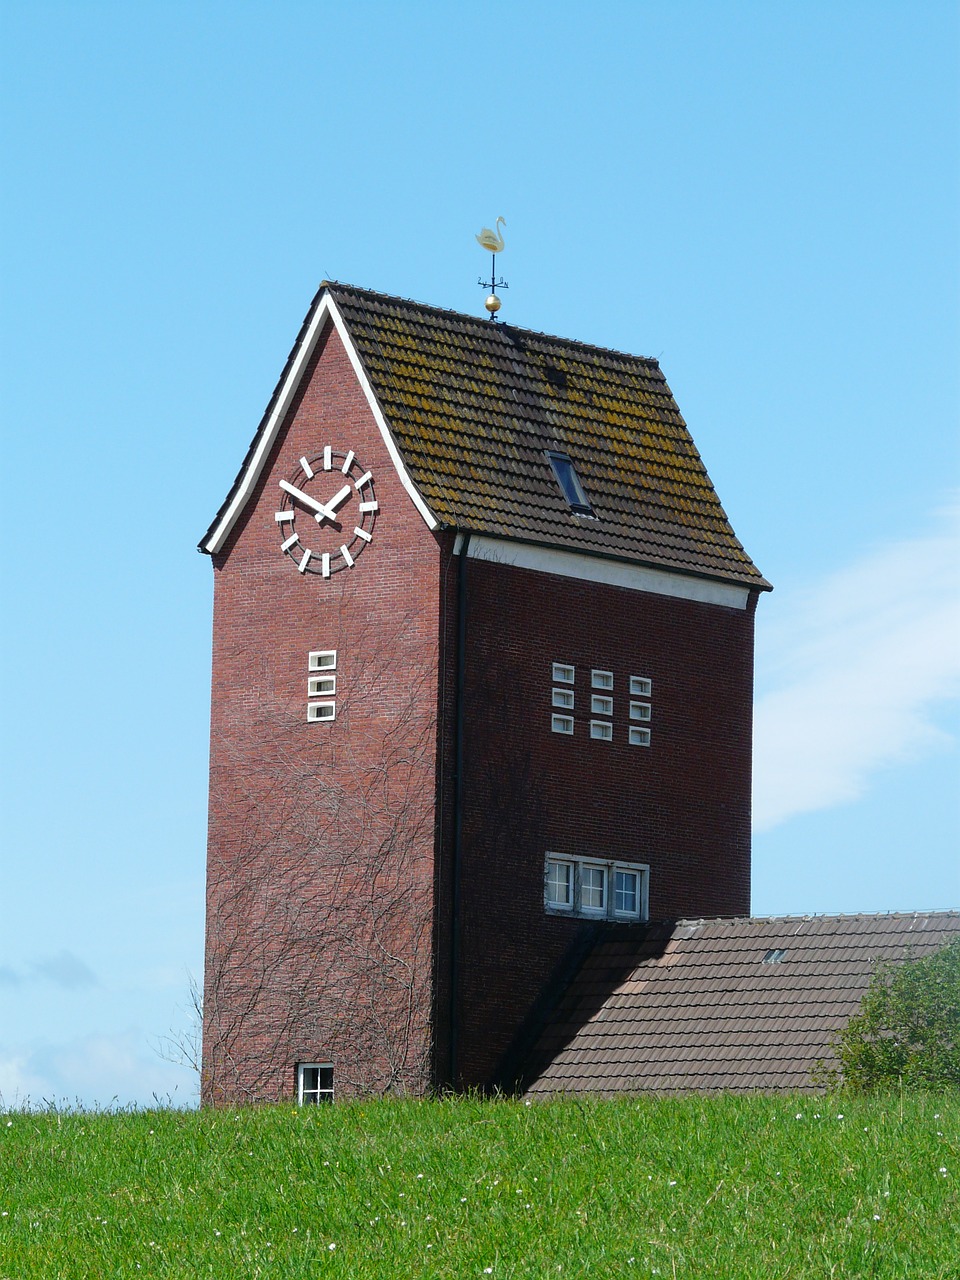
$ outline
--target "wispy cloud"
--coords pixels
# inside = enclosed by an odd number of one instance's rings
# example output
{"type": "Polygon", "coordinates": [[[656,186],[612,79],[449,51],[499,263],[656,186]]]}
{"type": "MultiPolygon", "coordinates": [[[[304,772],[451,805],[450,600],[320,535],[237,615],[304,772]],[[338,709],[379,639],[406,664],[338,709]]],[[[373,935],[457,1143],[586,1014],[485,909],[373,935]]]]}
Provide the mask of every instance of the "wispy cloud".
{"type": "Polygon", "coordinates": [[[833,807],[860,797],[877,770],[954,743],[934,719],[946,701],[960,694],[960,494],[927,534],[888,545],[810,589],[764,603],[774,616],[761,620],[758,638],[758,696],[755,719],[754,826],[759,831],[770,829],[801,813],[833,807]]]}
{"type": "Polygon", "coordinates": [[[65,949],[55,956],[44,957],[30,963],[26,970],[19,970],[6,966],[0,966],[0,985],[21,987],[25,982],[46,981],[69,991],[100,986],[99,979],[84,961],[65,949]]]}

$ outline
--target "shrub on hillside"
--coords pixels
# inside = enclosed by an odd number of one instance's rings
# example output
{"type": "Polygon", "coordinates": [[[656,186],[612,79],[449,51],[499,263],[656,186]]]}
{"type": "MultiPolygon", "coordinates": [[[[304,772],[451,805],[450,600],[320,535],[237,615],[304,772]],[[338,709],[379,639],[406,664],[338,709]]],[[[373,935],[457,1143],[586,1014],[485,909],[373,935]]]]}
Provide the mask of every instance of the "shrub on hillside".
{"type": "Polygon", "coordinates": [[[839,1065],[826,1073],[823,1082],[863,1093],[898,1084],[931,1088],[960,1087],[960,938],[925,958],[897,964],[879,963],[858,1012],[834,1038],[833,1047],[839,1065]]]}

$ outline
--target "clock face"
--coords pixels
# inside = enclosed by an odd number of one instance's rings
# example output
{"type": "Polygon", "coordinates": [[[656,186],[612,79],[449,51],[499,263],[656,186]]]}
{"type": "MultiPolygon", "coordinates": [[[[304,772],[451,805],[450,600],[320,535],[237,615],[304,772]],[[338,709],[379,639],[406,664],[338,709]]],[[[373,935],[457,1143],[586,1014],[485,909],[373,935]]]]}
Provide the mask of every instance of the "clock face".
{"type": "Polygon", "coordinates": [[[339,452],[328,445],[315,454],[302,456],[289,479],[279,481],[281,505],[274,515],[281,537],[280,548],[301,574],[317,574],[326,578],[339,571],[353,567],[358,557],[371,541],[379,506],[375,494],[372,473],[361,464],[352,450],[339,452]]]}

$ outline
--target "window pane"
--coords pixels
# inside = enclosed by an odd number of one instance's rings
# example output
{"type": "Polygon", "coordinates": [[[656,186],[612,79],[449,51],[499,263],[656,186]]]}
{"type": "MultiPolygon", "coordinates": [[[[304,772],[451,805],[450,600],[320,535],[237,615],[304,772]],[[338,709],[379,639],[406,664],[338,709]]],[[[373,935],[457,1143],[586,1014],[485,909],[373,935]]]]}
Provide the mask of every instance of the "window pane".
{"type": "Polygon", "coordinates": [[[547,900],[550,904],[560,906],[570,906],[572,902],[572,867],[569,863],[549,862],[547,874],[547,900]]]}
{"type": "Polygon", "coordinates": [[[615,908],[618,913],[638,914],[638,873],[616,870],[615,875],[615,908]]]}
{"type": "Polygon", "coordinates": [[[606,868],[591,866],[584,866],[582,870],[582,907],[590,909],[603,910],[605,906],[606,868]]]}

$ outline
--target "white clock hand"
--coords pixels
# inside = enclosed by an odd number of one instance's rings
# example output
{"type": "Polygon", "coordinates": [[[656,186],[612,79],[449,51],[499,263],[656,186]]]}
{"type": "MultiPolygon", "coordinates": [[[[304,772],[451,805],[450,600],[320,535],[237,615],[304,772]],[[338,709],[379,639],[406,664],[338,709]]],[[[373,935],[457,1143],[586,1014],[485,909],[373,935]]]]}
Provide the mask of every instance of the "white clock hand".
{"type": "Polygon", "coordinates": [[[279,487],[317,514],[317,518],[332,519],[333,513],[320,503],[285,480],[279,480],[279,487]]]}
{"type": "Polygon", "coordinates": [[[324,513],[318,512],[315,517],[318,523],[325,519],[333,519],[332,513],[335,513],[337,508],[349,497],[352,492],[351,486],[347,484],[326,504],[326,509],[324,513]]]}

